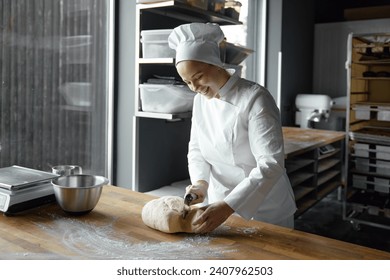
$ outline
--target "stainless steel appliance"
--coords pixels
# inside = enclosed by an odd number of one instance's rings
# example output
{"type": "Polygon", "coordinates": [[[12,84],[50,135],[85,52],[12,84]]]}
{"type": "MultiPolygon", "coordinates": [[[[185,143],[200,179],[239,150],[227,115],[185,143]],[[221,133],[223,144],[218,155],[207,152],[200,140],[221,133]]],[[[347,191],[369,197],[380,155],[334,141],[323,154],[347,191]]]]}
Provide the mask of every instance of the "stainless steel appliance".
{"type": "Polygon", "coordinates": [[[0,211],[7,214],[11,214],[26,210],[47,203],[55,201],[53,186],[51,184],[51,180],[59,176],[59,175],[51,173],[14,165],[9,167],[0,168],[0,211]]]}

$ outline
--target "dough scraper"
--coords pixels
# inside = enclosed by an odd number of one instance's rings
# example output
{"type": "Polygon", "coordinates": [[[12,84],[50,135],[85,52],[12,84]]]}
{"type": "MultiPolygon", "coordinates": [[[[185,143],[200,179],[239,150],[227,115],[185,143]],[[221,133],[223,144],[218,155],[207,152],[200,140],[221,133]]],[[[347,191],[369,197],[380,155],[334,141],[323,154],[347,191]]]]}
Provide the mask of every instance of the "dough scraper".
{"type": "Polygon", "coordinates": [[[190,208],[189,207],[192,201],[197,199],[199,197],[196,194],[192,193],[187,193],[184,198],[184,202],[182,218],[185,219],[188,213],[190,208]]]}

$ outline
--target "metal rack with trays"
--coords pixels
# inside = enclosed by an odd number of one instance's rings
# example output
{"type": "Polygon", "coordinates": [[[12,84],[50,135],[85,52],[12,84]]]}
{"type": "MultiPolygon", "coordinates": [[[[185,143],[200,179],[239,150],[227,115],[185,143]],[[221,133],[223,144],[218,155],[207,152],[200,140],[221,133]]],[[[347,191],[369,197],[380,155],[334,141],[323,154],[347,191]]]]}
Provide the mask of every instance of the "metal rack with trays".
{"type": "Polygon", "coordinates": [[[355,229],[359,229],[361,224],[383,228],[390,229],[390,125],[390,34],[350,34],[348,40],[348,57],[347,61],[348,83],[347,130],[346,142],[347,149],[346,153],[347,187],[344,198],[343,216],[353,224],[355,229]]]}

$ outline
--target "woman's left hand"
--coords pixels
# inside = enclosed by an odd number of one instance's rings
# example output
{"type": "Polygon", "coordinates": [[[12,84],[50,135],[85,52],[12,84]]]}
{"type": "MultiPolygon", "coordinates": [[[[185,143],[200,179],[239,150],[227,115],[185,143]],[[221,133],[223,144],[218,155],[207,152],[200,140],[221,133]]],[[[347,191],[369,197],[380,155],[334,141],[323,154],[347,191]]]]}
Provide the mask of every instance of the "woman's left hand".
{"type": "Polygon", "coordinates": [[[207,233],[212,231],[222,224],[230,215],[234,213],[234,211],[227,203],[223,201],[219,201],[201,208],[205,211],[197,218],[197,219],[193,221],[194,228],[194,232],[200,234],[207,233]]]}

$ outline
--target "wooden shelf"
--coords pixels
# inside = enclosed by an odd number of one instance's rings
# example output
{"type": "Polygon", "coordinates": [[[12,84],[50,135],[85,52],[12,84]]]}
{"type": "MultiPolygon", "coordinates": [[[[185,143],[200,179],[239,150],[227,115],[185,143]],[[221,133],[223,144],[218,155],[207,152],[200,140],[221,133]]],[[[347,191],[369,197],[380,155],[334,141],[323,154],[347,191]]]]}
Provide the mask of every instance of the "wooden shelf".
{"type": "Polygon", "coordinates": [[[361,101],[353,103],[356,105],[360,105],[375,106],[389,106],[390,108],[390,102],[385,102],[387,101],[382,102],[378,102],[366,101],[361,101]]]}
{"type": "Polygon", "coordinates": [[[320,175],[319,176],[318,180],[317,185],[321,185],[327,182],[335,177],[340,174],[340,170],[330,170],[325,172],[320,175]]]}
{"type": "Polygon", "coordinates": [[[331,157],[332,157],[340,152],[340,149],[338,148],[334,148],[336,149],[332,152],[327,153],[325,154],[319,155],[318,159],[321,160],[331,157]]]}
{"type": "Polygon", "coordinates": [[[285,163],[287,171],[289,174],[294,172],[302,168],[314,163],[315,161],[311,159],[297,159],[295,160],[286,160],[286,163],[285,163]]]}
{"type": "Polygon", "coordinates": [[[317,202],[318,204],[318,200],[314,198],[310,199],[307,199],[302,201],[298,201],[297,204],[298,209],[295,214],[295,218],[299,217],[301,215],[316,204],[317,202]]]}
{"type": "Polygon", "coordinates": [[[314,190],[315,192],[315,188],[311,187],[295,187],[297,188],[293,188],[294,194],[296,201],[299,201],[305,197],[309,194],[313,193],[314,190]]]}
{"type": "Polygon", "coordinates": [[[356,141],[364,143],[381,144],[386,145],[390,145],[390,128],[386,127],[371,127],[365,126],[365,127],[352,131],[352,129],[349,133],[350,140],[356,141]]]}
{"type": "Polygon", "coordinates": [[[383,65],[390,64],[390,59],[374,59],[372,60],[367,60],[353,61],[352,63],[356,64],[365,65],[383,65]]]}
{"type": "Polygon", "coordinates": [[[379,81],[381,80],[386,81],[390,81],[390,77],[352,77],[352,79],[361,80],[375,80],[379,81]]]}
{"type": "Polygon", "coordinates": [[[333,167],[339,163],[340,163],[340,159],[336,158],[329,158],[327,159],[321,160],[318,165],[318,169],[317,170],[318,173],[321,173],[333,167]]]}
{"type": "Polygon", "coordinates": [[[298,173],[289,176],[291,184],[293,188],[304,182],[309,179],[314,177],[315,174],[314,173],[302,172],[296,172],[298,173]]]}
{"type": "Polygon", "coordinates": [[[328,194],[332,192],[337,188],[343,185],[340,181],[333,181],[331,182],[327,182],[329,183],[325,184],[318,189],[317,194],[317,198],[320,199],[321,199],[327,196],[328,194]]]}

